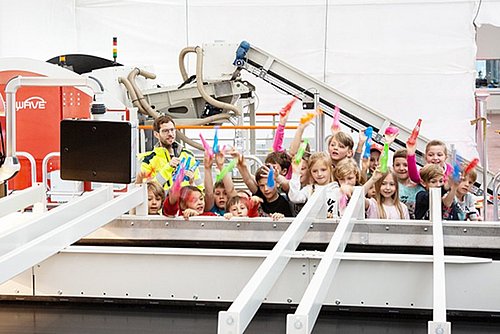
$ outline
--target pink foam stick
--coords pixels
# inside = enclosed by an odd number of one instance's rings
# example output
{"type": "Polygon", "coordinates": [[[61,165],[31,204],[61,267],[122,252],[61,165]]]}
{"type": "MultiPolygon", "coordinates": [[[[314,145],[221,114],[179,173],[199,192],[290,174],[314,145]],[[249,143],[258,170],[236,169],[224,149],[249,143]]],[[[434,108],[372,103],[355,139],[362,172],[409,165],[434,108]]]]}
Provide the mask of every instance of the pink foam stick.
{"type": "Polygon", "coordinates": [[[334,111],[334,116],[332,126],[333,129],[340,129],[340,120],[339,122],[340,108],[337,106],[335,106],[334,111]]]}
{"type": "Polygon", "coordinates": [[[399,133],[399,129],[398,128],[393,126],[390,126],[386,128],[385,133],[387,135],[394,135],[399,133]]]}
{"type": "Polygon", "coordinates": [[[208,154],[211,157],[215,156],[213,150],[204,138],[200,132],[199,135],[199,136],[201,140],[203,146],[205,150],[208,154]]]}

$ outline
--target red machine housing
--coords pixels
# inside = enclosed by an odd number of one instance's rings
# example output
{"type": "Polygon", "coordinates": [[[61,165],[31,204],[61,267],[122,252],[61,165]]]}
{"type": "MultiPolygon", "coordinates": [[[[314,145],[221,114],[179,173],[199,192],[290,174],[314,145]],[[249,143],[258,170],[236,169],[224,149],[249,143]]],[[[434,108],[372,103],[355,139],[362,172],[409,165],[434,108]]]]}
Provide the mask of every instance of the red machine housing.
{"type": "MultiPolygon", "coordinates": [[[[21,87],[16,94],[16,108],[17,112],[16,123],[16,151],[21,152],[27,152],[36,159],[37,182],[42,182],[42,161],[48,153],[60,151],[60,120],[67,118],[90,118],[90,105],[93,97],[76,87],[21,87]]],[[[9,180],[9,189],[14,190],[24,189],[31,186],[31,167],[28,159],[18,155],[21,166],[21,170],[13,179],[9,180]]],[[[5,87],[9,80],[17,76],[48,76],[48,73],[44,74],[26,70],[4,69],[0,68],[0,93],[5,101],[5,87]]],[[[48,163],[48,171],[59,169],[59,161],[56,157],[48,163]]],[[[5,134],[5,114],[1,114],[0,120],[5,134]]],[[[61,68],[55,71],[71,72],[61,68]]],[[[78,74],[71,73],[72,77],[78,74]]],[[[47,66],[55,66],[48,63],[47,66]]]]}

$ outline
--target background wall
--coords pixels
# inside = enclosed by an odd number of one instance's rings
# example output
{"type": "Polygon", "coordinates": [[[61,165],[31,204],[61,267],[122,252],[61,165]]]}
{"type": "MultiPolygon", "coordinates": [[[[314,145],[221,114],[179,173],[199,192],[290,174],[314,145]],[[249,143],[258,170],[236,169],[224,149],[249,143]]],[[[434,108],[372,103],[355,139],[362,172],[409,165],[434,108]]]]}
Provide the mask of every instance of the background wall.
{"type": "MultiPolygon", "coordinates": [[[[118,62],[134,66],[153,65],[161,81],[169,85],[179,84],[181,80],[177,64],[178,53],[183,48],[217,40],[236,42],[246,40],[319,79],[326,81],[337,89],[388,116],[412,128],[419,117],[423,119],[422,134],[430,138],[439,138],[456,144],[463,155],[474,155],[473,129],[468,121],[474,117],[474,87],[476,50],[474,20],[478,23],[498,24],[498,1],[483,1],[463,0],[255,0],[130,0],[126,1],[86,0],[32,0],[16,1],[0,0],[0,57],[27,57],[45,60],[61,54],[84,53],[112,59],[112,36],[118,36],[118,62]]],[[[277,110],[290,99],[251,76],[249,80],[257,86],[260,112],[277,110]]]]}

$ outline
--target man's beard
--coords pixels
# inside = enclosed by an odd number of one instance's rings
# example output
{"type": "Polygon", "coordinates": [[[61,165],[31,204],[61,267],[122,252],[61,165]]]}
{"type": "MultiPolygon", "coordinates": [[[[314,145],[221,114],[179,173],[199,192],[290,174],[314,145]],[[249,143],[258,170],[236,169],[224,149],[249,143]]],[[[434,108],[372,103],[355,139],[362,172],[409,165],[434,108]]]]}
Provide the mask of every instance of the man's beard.
{"type": "MultiPolygon", "coordinates": [[[[163,140],[160,140],[160,142],[162,146],[163,147],[167,148],[171,148],[172,144],[171,143],[169,143],[167,139],[163,140]]],[[[173,143],[174,140],[172,140],[172,143],[173,143]]]]}

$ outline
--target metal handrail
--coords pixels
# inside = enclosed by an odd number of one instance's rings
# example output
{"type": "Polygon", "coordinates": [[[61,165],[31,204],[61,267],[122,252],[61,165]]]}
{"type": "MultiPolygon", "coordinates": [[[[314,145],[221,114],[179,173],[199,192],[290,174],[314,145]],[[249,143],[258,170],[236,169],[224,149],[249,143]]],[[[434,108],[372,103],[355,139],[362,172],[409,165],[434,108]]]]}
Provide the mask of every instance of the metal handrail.
{"type": "Polygon", "coordinates": [[[287,314],[287,334],[307,334],[311,333],[336,272],[339,266],[341,258],[339,257],[343,254],[351,235],[355,219],[360,220],[364,220],[364,196],[362,187],[355,187],[348,206],[341,219],[317,269],[300,302],[294,314],[287,314]]]}
{"type": "Polygon", "coordinates": [[[44,158],[42,162],[42,184],[45,190],[47,191],[49,190],[48,187],[48,162],[50,158],[55,157],[60,157],[60,152],[49,152],[44,158]]]}
{"type": "MultiPolygon", "coordinates": [[[[492,184],[493,192],[493,221],[499,221],[499,202],[498,197],[500,185],[500,171],[495,174],[495,175],[493,179],[493,186],[492,184]]],[[[484,208],[483,210],[486,210],[486,203],[483,204],[484,208]]]]}
{"type": "Polygon", "coordinates": [[[325,201],[325,188],[320,188],[313,194],[299,214],[294,220],[275,246],[271,252],[266,258],[231,305],[228,310],[219,312],[218,325],[218,334],[242,334],[264,300],[285,268],[295,250],[309,229],[313,220],[324,207],[325,201]]]}
{"type": "Polygon", "coordinates": [[[15,153],[18,154],[16,155],[22,156],[28,159],[30,163],[31,167],[31,186],[34,186],[36,183],[37,171],[36,162],[34,158],[30,153],[21,151],[19,151],[15,153]]]}

